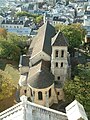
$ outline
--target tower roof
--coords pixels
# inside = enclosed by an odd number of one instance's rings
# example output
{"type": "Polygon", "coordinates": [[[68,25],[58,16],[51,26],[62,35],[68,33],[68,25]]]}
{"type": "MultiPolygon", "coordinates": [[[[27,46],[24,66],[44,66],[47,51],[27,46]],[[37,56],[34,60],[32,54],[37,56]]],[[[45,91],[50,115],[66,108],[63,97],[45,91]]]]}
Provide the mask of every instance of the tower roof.
{"type": "Polygon", "coordinates": [[[63,33],[59,31],[52,39],[52,46],[68,46],[68,43],[63,33]]]}

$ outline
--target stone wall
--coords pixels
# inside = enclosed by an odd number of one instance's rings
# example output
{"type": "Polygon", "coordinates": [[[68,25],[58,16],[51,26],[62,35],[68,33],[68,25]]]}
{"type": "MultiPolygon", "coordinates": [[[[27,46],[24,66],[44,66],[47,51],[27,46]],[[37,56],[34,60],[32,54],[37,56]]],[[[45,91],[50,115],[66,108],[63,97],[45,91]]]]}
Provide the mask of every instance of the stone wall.
{"type": "Polygon", "coordinates": [[[14,106],[10,108],[9,109],[4,111],[5,112],[0,113],[0,120],[67,120],[67,117],[65,113],[59,112],[55,110],[53,110],[49,108],[44,107],[30,102],[26,100],[26,101],[21,102],[14,106]]]}

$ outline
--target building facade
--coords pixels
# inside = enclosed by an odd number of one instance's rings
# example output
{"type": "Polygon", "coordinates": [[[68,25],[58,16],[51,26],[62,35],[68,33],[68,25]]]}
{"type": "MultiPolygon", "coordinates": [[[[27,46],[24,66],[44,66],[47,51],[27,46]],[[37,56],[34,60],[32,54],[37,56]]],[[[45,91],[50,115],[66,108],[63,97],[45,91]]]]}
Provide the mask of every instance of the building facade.
{"type": "Polygon", "coordinates": [[[62,87],[64,83],[65,80],[69,77],[68,73],[70,73],[70,65],[68,49],[68,43],[66,39],[63,34],[59,31],[60,32],[56,33],[55,29],[52,25],[47,22],[39,29],[38,33],[34,38],[31,43],[28,51],[28,55],[23,55],[20,57],[20,61],[19,68],[21,76],[20,77],[19,84],[20,92],[20,96],[24,94],[25,95],[27,96],[29,100],[33,102],[44,106],[49,107],[54,103],[58,103],[60,100],[64,100],[64,95],[62,87]]]}
{"type": "Polygon", "coordinates": [[[6,110],[1,113],[0,114],[0,120],[73,120],[71,119],[76,120],[88,120],[88,119],[85,113],[83,106],[78,102],[76,100],[71,103],[71,104],[66,107],[66,113],[61,112],[48,108],[38,105],[34,103],[32,103],[28,101],[27,100],[26,96],[22,96],[21,98],[21,102],[6,110]]]}

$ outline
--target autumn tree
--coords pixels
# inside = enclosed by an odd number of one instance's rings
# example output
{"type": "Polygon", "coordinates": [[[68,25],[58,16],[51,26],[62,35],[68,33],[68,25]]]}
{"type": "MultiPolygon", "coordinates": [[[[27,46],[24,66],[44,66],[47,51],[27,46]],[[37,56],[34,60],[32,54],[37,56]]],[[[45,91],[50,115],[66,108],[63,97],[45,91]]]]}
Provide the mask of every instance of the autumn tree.
{"type": "Polygon", "coordinates": [[[8,97],[12,96],[13,92],[14,92],[15,88],[13,84],[13,82],[9,75],[5,73],[5,72],[0,70],[0,100],[2,100],[8,97]]]}
{"type": "Polygon", "coordinates": [[[7,36],[7,32],[4,28],[0,28],[0,37],[2,37],[6,38],[7,36]]]}

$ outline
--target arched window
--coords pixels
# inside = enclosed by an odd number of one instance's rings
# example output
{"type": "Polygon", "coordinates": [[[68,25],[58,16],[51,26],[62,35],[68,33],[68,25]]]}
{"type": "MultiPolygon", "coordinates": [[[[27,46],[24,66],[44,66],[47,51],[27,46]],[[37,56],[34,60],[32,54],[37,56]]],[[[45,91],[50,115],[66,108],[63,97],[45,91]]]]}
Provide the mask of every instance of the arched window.
{"type": "Polygon", "coordinates": [[[24,90],[24,94],[28,93],[27,92],[27,90],[24,90]]]}
{"type": "Polygon", "coordinates": [[[33,96],[32,93],[32,89],[30,87],[30,92],[32,97],[33,96]]]}
{"type": "Polygon", "coordinates": [[[51,89],[49,89],[49,97],[51,97],[51,89]]]}
{"type": "Polygon", "coordinates": [[[57,61],[55,66],[58,67],[58,63],[57,61]]]}
{"type": "Polygon", "coordinates": [[[38,99],[41,100],[42,100],[42,92],[40,90],[38,93],[38,99]]]}
{"type": "Polygon", "coordinates": [[[55,53],[55,57],[58,57],[58,50],[56,50],[55,53]]]}
{"type": "Polygon", "coordinates": [[[64,57],[64,50],[62,50],[61,53],[61,57],[64,57]]]}
{"type": "Polygon", "coordinates": [[[63,62],[61,62],[61,67],[63,67],[63,62]]]}
{"type": "Polygon", "coordinates": [[[57,79],[60,80],[60,76],[58,76],[57,79]]]}

